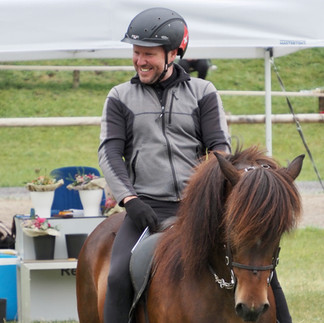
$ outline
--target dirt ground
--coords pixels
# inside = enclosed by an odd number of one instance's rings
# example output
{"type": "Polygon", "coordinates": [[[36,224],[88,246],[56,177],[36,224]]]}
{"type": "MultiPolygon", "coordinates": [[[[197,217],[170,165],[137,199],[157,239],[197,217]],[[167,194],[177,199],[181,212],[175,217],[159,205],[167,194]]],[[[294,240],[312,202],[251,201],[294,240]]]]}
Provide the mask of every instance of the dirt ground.
{"type": "MultiPolygon", "coordinates": [[[[324,193],[318,185],[318,183],[304,183],[299,188],[302,199],[303,207],[303,215],[299,227],[306,227],[308,226],[324,228],[324,193]]],[[[22,188],[0,188],[0,221],[4,222],[10,229],[14,215],[19,214],[29,214],[32,204],[29,196],[29,192],[22,188]]]]}

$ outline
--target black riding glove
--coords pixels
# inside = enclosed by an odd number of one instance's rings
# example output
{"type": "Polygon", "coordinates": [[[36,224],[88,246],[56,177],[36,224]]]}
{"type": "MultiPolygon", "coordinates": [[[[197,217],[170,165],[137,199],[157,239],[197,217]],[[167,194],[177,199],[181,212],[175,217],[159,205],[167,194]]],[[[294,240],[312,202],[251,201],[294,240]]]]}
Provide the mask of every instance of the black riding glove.
{"type": "Polygon", "coordinates": [[[134,198],[125,203],[125,207],[127,214],[134,222],[138,228],[141,232],[148,226],[151,232],[153,232],[156,230],[158,222],[157,216],[153,209],[147,204],[143,202],[138,198],[134,198]]]}

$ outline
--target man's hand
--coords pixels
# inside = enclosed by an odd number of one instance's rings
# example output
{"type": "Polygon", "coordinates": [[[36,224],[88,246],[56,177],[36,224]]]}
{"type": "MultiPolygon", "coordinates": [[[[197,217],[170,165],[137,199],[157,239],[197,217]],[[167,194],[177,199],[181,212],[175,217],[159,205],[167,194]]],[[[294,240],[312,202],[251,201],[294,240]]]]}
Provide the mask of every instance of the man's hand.
{"type": "Polygon", "coordinates": [[[125,203],[125,207],[127,214],[134,222],[138,228],[141,232],[148,226],[151,232],[155,232],[157,227],[158,222],[156,213],[154,211],[149,205],[143,202],[138,198],[133,198],[131,199],[125,203]]]}

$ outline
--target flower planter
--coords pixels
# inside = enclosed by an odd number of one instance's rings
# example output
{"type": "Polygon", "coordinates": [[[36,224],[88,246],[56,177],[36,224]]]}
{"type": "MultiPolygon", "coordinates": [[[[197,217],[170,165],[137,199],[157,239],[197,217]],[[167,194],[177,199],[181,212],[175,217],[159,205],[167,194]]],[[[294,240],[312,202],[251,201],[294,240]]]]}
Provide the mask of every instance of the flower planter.
{"type": "Polygon", "coordinates": [[[37,236],[33,238],[34,244],[35,256],[36,260],[47,260],[54,259],[55,243],[56,237],[51,235],[40,235],[42,236],[37,236]]]}
{"type": "Polygon", "coordinates": [[[79,254],[84,243],[88,236],[88,234],[67,234],[65,235],[68,258],[78,258],[79,254]]]}
{"type": "Polygon", "coordinates": [[[47,218],[51,217],[51,209],[54,197],[54,191],[47,191],[39,192],[35,191],[35,192],[31,191],[30,194],[32,202],[33,205],[35,210],[35,214],[42,218],[47,218]]]}
{"type": "Polygon", "coordinates": [[[101,216],[100,204],[102,199],[103,191],[102,189],[94,189],[92,190],[79,190],[80,198],[83,208],[85,217],[90,217],[101,216]]]}

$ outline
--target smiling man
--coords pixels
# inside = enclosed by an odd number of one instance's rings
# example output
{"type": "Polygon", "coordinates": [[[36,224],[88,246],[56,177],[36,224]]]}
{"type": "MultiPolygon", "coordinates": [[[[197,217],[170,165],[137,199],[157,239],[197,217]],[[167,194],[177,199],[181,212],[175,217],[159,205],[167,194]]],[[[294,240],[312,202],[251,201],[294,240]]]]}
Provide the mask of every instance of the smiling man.
{"type": "Polygon", "coordinates": [[[99,163],[107,182],[119,204],[125,206],[127,214],[121,227],[116,236],[112,252],[105,307],[105,322],[114,323],[129,323],[128,314],[132,303],[133,291],[128,271],[131,250],[146,227],[154,232],[161,221],[175,215],[183,195],[183,190],[200,158],[208,151],[216,150],[230,152],[230,140],[225,115],[220,97],[212,83],[198,78],[193,78],[174,62],[177,55],[183,57],[188,45],[188,33],[186,21],[174,11],[164,8],[151,8],[140,13],[132,20],[122,41],[133,45],[133,64],[137,73],[130,81],[114,87],[109,93],[104,106],[102,118],[99,153],[99,163]]]}

